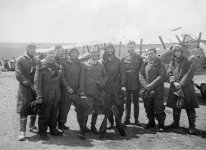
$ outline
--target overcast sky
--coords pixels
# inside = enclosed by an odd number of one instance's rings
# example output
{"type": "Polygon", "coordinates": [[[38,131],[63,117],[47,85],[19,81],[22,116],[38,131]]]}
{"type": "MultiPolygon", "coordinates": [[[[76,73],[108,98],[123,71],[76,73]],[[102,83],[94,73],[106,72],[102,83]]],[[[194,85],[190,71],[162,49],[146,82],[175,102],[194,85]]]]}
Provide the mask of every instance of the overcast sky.
{"type": "Polygon", "coordinates": [[[55,42],[78,43],[94,41],[102,41],[110,39],[119,39],[123,38],[137,40],[141,32],[153,32],[158,30],[175,28],[181,26],[188,26],[206,23],[206,0],[0,0],[0,42],[55,42]]]}

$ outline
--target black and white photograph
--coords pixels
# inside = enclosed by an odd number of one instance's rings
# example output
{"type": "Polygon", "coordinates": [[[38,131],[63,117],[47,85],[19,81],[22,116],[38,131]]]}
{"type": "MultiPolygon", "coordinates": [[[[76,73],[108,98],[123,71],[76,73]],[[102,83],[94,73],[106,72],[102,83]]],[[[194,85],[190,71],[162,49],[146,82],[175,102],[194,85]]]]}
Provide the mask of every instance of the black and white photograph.
{"type": "Polygon", "coordinates": [[[206,145],[206,6],[206,0],[0,0],[0,150],[129,150],[206,150],[206,145]]]}

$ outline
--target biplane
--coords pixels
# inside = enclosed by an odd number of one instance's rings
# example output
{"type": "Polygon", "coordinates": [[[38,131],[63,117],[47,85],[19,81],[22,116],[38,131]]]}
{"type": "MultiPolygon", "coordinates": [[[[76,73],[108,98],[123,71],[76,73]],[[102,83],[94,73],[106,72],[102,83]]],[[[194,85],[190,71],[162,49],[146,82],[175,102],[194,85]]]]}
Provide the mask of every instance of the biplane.
{"type": "MultiPolygon", "coordinates": [[[[204,69],[206,66],[206,45],[203,43],[202,36],[206,31],[203,31],[206,29],[206,25],[203,25],[199,28],[197,25],[195,30],[194,30],[190,27],[179,27],[171,30],[168,32],[167,30],[167,35],[168,35],[173,38],[173,40],[170,44],[169,43],[170,47],[167,47],[168,44],[164,42],[163,36],[157,33],[155,38],[159,40],[161,45],[162,46],[158,48],[158,57],[167,65],[169,64],[173,56],[172,50],[172,46],[176,44],[180,44],[183,48],[183,52],[185,56],[191,59],[193,59],[193,61],[197,69],[200,70],[204,69]],[[199,35],[194,37],[194,33],[199,31],[199,35]],[[176,41],[173,41],[175,37],[176,41]],[[198,27],[199,29],[197,30],[198,27]]],[[[112,42],[115,46],[115,50],[117,55],[120,57],[124,56],[125,52],[127,51],[125,46],[121,40],[120,39],[118,44],[111,41],[103,41],[105,42],[99,41],[95,41],[87,43],[79,44],[63,45],[64,50],[68,50],[74,47],[80,49],[81,53],[80,57],[78,58],[82,61],[89,59],[89,56],[90,46],[97,46],[100,50],[100,58],[102,57],[105,49],[105,45],[108,43],[112,42]]],[[[206,70],[204,70],[205,74],[205,80],[198,83],[196,83],[195,82],[196,88],[200,90],[203,97],[206,97],[206,70]]],[[[140,44],[136,46],[139,48],[136,53],[139,53],[142,57],[146,57],[144,47],[148,44],[143,44],[145,36],[144,38],[140,38],[140,44]]],[[[50,49],[37,49],[37,52],[46,52],[54,49],[52,48],[48,48],[50,49]]],[[[198,75],[198,71],[197,74],[195,75],[198,75]]],[[[160,33],[163,34],[163,32],[160,33]]],[[[165,33],[164,36],[165,38],[165,33]]],[[[152,47],[154,46],[153,44],[152,47]]]]}

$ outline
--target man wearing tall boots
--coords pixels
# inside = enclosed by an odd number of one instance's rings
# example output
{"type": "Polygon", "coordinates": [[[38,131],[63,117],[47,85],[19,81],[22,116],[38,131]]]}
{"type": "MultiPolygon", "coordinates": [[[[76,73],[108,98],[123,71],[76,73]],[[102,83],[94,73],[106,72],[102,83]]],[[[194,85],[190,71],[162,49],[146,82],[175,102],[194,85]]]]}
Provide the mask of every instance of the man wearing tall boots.
{"type": "MultiPolygon", "coordinates": [[[[58,117],[58,128],[62,131],[67,130],[70,128],[65,125],[67,120],[67,116],[71,106],[72,102],[68,97],[66,90],[62,85],[61,88],[61,96],[60,101],[58,117]]],[[[62,46],[61,45],[57,45],[54,50],[55,52],[55,60],[57,64],[59,64],[62,69],[63,73],[64,76],[67,81],[69,77],[67,76],[68,69],[68,65],[69,65],[67,61],[63,56],[64,56],[64,50],[62,46]]]]}
{"type": "Polygon", "coordinates": [[[55,56],[53,53],[49,53],[46,59],[42,64],[37,67],[37,70],[35,74],[34,83],[34,87],[36,91],[37,95],[37,99],[36,102],[40,104],[41,104],[39,114],[39,121],[38,119],[39,131],[40,137],[44,140],[48,140],[48,137],[46,132],[47,130],[48,125],[50,129],[50,135],[59,136],[63,136],[62,132],[58,131],[57,128],[57,116],[59,109],[59,104],[61,96],[61,92],[60,85],[65,88],[67,92],[71,94],[73,92],[72,88],[68,85],[65,79],[61,69],[59,65],[55,62],[55,56]]]}
{"type": "Polygon", "coordinates": [[[24,55],[19,57],[17,60],[15,69],[16,77],[19,83],[18,93],[17,100],[17,113],[21,114],[20,115],[20,132],[19,139],[20,141],[24,141],[26,137],[26,132],[27,116],[33,114],[31,115],[35,115],[31,117],[30,127],[30,131],[33,132],[37,132],[37,130],[35,126],[35,122],[36,118],[35,114],[31,113],[31,110],[29,106],[30,103],[35,100],[36,96],[33,85],[34,81],[34,77],[36,66],[41,62],[33,55],[35,55],[36,47],[37,46],[33,44],[29,44],[24,55]]]}
{"type": "Polygon", "coordinates": [[[141,67],[139,76],[141,84],[144,90],[144,94],[145,96],[143,97],[145,110],[147,114],[147,117],[149,121],[146,127],[146,129],[152,128],[155,127],[155,119],[157,119],[158,123],[158,129],[157,131],[161,132],[165,131],[164,124],[164,120],[165,122],[166,115],[164,111],[165,110],[164,101],[164,83],[166,80],[166,69],[164,65],[161,61],[157,56],[157,52],[155,48],[152,48],[147,51],[148,60],[141,67]]]}
{"type": "Polygon", "coordinates": [[[191,135],[192,134],[196,133],[195,124],[196,119],[196,115],[195,108],[198,108],[199,106],[197,102],[197,100],[194,87],[193,79],[196,68],[192,60],[190,61],[185,57],[183,53],[183,49],[181,45],[177,45],[173,47],[173,51],[174,55],[172,60],[169,66],[168,72],[169,74],[170,85],[168,98],[167,102],[167,106],[173,109],[173,123],[167,127],[169,129],[174,128],[178,128],[180,119],[181,110],[184,109],[186,110],[189,122],[189,126],[188,131],[191,135]]]}
{"type": "Polygon", "coordinates": [[[121,122],[122,117],[124,110],[124,97],[123,92],[126,92],[125,83],[126,78],[125,73],[125,72],[122,67],[120,59],[116,56],[115,55],[115,51],[114,47],[111,43],[107,45],[106,48],[105,52],[103,56],[103,63],[108,76],[108,81],[106,84],[105,88],[106,96],[105,101],[105,105],[110,108],[110,114],[108,117],[109,120],[111,125],[109,129],[113,128],[113,123],[114,123],[113,119],[113,115],[117,115],[115,117],[116,126],[122,136],[125,136],[125,133],[124,128],[121,122]],[[116,112],[112,112],[116,110],[118,111],[116,112]],[[117,109],[112,109],[112,108],[116,108],[117,109]]]}
{"type": "MultiPolygon", "coordinates": [[[[105,70],[104,66],[102,62],[98,60],[99,56],[99,49],[96,47],[92,47],[89,54],[90,54],[90,59],[82,64],[80,78],[80,89],[79,89],[81,97],[86,97],[86,99],[92,103],[92,106],[94,110],[95,117],[96,118],[92,117],[92,125],[93,125],[94,121],[96,122],[96,119],[98,114],[102,114],[104,115],[104,119],[100,128],[99,133],[99,138],[103,138],[105,133],[106,133],[106,126],[107,118],[105,114],[106,113],[104,105],[104,101],[105,95],[104,88],[106,84],[107,78],[108,80],[107,74],[105,70]]],[[[92,126],[91,129],[92,131],[95,127],[96,130],[96,126],[92,126]]],[[[84,134],[84,131],[81,133],[84,134]]]]}
{"type": "MultiPolygon", "coordinates": [[[[78,58],[79,52],[77,48],[72,48],[68,53],[68,59],[66,60],[65,71],[65,78],[67,82],[73,90],[73,94],[71,95],[67,95],[69,94],[62,93],[64,97],[60,102],[60,108],[58,116],[58,123],[59,129],[64,130],[66,126],[65,125],[65,124],[67,120],[68,113],[72,102],[75,107],[75,109],[77,113],[77,120],[80,126],[81,118],[82,114],[80,108],[79,99],[78,97],[79,93],[78,91],[79,87],[80,73],[81,67],[81,63],[79,59],[78,58]]],[[[88,127],[87,129],[86,127],[86,131],[89,131],[88,127]]]]}
{"type": "Polygon", "coordinates": [[[124,68],[126,72],[126,109],[125,120],[124,124],[126,125],[130,124],[131,105],[132,100],[133,100],[134,110],[134,118],[135,122],[133,122],[137,125],[141,125],[139,123],[139,98],[140,88],[141,86],[139,80],[139,71],[143,62],[143,60],[135,51],[136,47],[136,43],[133,41],[129,41],[127,45],[129,55],[125,57],[123,57],[122,61],[124,68]]]}

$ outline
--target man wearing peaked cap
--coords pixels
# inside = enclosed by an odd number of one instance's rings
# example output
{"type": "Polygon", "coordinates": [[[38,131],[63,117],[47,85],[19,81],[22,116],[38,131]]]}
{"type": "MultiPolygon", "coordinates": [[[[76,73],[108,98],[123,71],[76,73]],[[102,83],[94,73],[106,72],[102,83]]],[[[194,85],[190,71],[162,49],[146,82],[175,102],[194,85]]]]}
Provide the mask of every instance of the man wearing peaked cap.
{"type": "MultiPolygon", "coordinates": [[[[104,91],[105,85],[107,81],[108,77],[106,71],[102,62],[98,60],[99,56],[99,52],[97,48],[92,48],[90,51],[90,59],[82,64],[81,66],[80,81],[80,87],[79,89],[81,97],[85,97],[94,105],[92,105],[95,114],[104,114],[104,118],[101,125],[99,132],[99,139],[103,138],[106,132],[107,117],[104,105],[105,92],[104,91]]],[[[84,116],[83,122],[82,133],[81,131],[82,137],[85,137],[85,128],[88,116],[84,116]]],[[[96,133],[98,133],[96,128],[95,126],[94,119],[91,120],[93,120],[91,124],[91,130],[96,133]]]]}
{"type": "Polygon", "coordinates": [[[135,53],[136,45],[137,44],[133,41],[129,41],[127,45],[128,51],[128,56],[122,58],[123,67],[126,73],[126,111],[125,120],[124,124],[126,125],[130,124],[131,107],[131,103],[133,99],[134,109],[134,115],[135,122],[133,122],[137,125],[141,125],[139,123],[139,99],[140,87],[141,87],[139,79],[139,71],[143,62],[143,61],[142,57],[135,53]]]}

